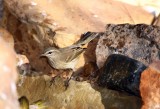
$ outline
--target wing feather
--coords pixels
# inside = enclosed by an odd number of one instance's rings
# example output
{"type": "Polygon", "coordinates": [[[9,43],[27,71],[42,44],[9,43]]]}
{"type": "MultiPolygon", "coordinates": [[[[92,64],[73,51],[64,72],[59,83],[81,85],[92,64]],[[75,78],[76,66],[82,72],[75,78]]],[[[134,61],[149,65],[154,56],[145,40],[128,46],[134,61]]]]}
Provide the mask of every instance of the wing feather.
{"type": "Polygon", "coordinates": [[[86,48],[76,47],[75,47],[73,48],[61,49],[64,54],[64,56],[60,59],[64,58],[62,59],[66,61],[64,62],[69,62],[73,60],[79,56],[85,49],[86,48]]]}

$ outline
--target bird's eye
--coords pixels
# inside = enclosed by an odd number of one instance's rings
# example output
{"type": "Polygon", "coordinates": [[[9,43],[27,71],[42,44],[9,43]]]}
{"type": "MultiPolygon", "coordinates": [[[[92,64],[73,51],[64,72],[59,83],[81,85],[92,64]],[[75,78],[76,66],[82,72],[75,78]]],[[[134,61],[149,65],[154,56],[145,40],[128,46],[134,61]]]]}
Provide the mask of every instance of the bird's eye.
{"type": "Polygon", "coordinates": [[[52,52],[48,52],[48,54],[52,54],[52,52]]]}

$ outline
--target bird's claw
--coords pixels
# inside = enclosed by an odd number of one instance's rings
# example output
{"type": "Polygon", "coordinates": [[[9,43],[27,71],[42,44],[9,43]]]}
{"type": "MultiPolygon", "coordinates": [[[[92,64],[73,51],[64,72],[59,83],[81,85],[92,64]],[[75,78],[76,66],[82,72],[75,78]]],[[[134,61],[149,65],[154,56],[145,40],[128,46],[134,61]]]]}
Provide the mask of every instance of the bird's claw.
{"type": "Polygon", "coordinates": [[[68,79],[64,81],[65,90],[67,90],[68,86],[69,86],[69,82],[71,78],[68,79]]]}
{"type": "Polygon", "coordinates": [[[55,77],[51,77],[53,78],[51,79],[49,87],[51,87],[54,82],[55,84],[55,77]]]}
{"type": "Polygon", "coordinates": [[[69,82],[67,81],[64,82],[65,89],[66,91],[69,85],[69,82]]]}

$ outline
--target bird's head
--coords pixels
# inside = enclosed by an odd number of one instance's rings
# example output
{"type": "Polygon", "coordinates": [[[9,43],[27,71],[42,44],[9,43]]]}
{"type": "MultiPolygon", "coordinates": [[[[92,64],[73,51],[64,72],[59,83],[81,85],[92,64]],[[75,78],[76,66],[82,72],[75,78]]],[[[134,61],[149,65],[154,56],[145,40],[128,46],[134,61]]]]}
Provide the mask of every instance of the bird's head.
{"type": "Polygon", "coordinates": [[[59,54],[59,50],[58,49],[54,47],[52,47],[45,49],[45,51],[40,55],[40,59],[42,57],[52,58],[56,58],[59,54]]]}

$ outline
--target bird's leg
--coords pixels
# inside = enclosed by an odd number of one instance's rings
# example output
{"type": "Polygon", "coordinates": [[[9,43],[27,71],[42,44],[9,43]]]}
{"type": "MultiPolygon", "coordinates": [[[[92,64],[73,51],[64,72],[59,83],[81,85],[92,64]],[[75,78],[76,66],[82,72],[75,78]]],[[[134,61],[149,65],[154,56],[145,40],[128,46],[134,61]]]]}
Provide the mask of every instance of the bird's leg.
{"type": "Polygon", "coordinates": [[[71,73],[72,71],[71,76],[68,77],[64,82],[65,89],[67,89],[69,85],[69,81],[72,79],[74,72],[72,70],[71,73]]]}
{"type": "Polygon", "coordinates": [[[51,78],[50,85],[49,84],[50,88],[52,84],[55,83],[55,78],[59,76],[59,74],[51,78]]]}
{"type": "Polygon", "coordinates": [[[50,86],[49,84],[50,87],[55,81],[55,78],[59,76],[64,72],[62,71],[60,71],[60,73],[53,77],[52,78],[50,82],[50,86]]]}
{"type": "Polygon", "coordinates": [[[69,82],[71,78],[67,79],[64,81],[65,90],[66,88],[66,91],[69,85],[69,82]]]}

